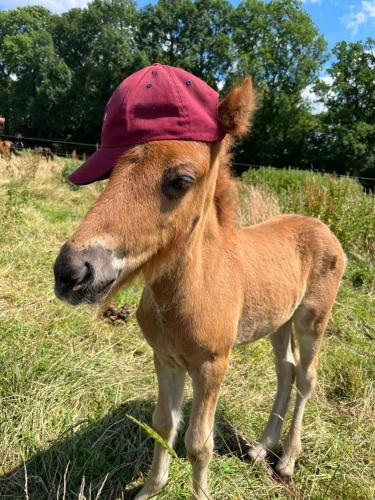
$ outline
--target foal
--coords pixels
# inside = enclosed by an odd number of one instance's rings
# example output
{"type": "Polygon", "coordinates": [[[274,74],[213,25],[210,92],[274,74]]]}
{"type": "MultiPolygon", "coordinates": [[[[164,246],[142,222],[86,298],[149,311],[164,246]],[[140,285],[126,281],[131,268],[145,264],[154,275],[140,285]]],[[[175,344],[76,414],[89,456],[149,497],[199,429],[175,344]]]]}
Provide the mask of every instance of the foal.
{"type": "MultiPolygon", "coordinates": [[[[280,215],[258,225],[240,229],[236,224],[236,207],[233,182],[229,174],[227,150],[232,139],[247,133],[254,106],[254,98],[250,79],[245,79],[243,83],[233,89],[219,105],[219,121],[227,136],[224,141],[217,143],[169,140],[151,142],[134,147],[123,156],[113,170],[107,186],[71,238],[63,247],[55,264],[56,294],[71,303],[94,302],[117,290],[138,273],[143,273],[145,284],[137,315],[143,334],[152,347],[159,386],[158,402],[153,417],[153,428],[172,446],[179,425],[186,373],[191,376],[193,387],[192,411],[185,441],[193,473],[193,499],[208,498],[208,466],[213,450],[213,432],[215,409],[232,347],[269,335],[274,349],[277,375],[277,391],[269,419],[262,435],[249,453],[254,460],[263,459],[268,452],[278,448],[284,418],[295,377],[298,393],[292,421],[276,470],[283,477],[291,477],[295,461],[301,450],[300,436],[304,407],[315,385],[318,353],[345,266],[345,256],[338,240],[323,223],[316,219],[297,215],[280,215]]],[[[159,444],[155,444],[153,463],[147,480],[137,499],[146,499],[161,489],[168,479],[169,454],[159,444]]]]}

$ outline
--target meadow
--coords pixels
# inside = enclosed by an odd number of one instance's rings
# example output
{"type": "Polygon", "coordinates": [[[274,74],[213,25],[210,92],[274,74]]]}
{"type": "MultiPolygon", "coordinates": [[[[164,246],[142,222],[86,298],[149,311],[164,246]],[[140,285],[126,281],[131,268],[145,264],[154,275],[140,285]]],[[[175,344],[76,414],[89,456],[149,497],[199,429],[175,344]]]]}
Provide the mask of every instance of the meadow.
{"type": "MultiPolygon", "coordinates": [[[[54,298],[52,266],[60,246],[71,233],[103,187],[99,184],[77,189],[67,183],[66,176],[75,167],[72,160],[47,162],[30,153],[10,161],[0,161],[0,498],[51,499],[131,499],[142,483],[152,459],[153,439],[127,415],[149,425],[157,393],[151,350],[142,338],[134,316],[142,285],[138,280],[117,296],[117,304],[129,303],[133,311],[126,324],[110,324],[102,319],[100,310],[85,305],[75,309],[54,298]]],[[[249,443],[258,437],[267,418],[276,386],[271,347],[267,340],[238,348],[234,351],[218,407],[215,434],[215,454],[211,466],[210,486],[214,499],[362,499],[375,497],[375,196],[364,194],[357,181],[301,171],[264,168],[246,172],[239,184],[239,217],[243,224],[257,223],[279,212],[296,212],[317,216],[327,223],[340,239],[348,257],[348,265],[320,355],[319,379],[317,388],[307,407],[302,440],[304,451],[298,463],[293,481],[284,484],[275,478],[268,464],[252,464],[245,459],[249,443]]],[[[176,446],[177,458],[172,459],[169,482],[157,499],[190,499],[190,466],[186,458],[181,431],[176,446]]],[[[191,389],[188,385],[186,395],[184,431],[190,408],[191,389]]]]}

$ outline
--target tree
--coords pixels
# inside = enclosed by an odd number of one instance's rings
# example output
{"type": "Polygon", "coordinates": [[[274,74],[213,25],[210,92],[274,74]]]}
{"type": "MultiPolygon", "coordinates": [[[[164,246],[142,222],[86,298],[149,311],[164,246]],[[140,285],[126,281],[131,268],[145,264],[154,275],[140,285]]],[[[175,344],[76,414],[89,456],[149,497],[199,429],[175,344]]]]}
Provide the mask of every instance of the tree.
{"type": "Polygon", "coordinates": [[[240,145],[239,152],[245,161],[257,163],[265,163],[273,165],[308,165],[312,160],[305,155],[309,147],[309,139],[317,126],[316,119],[312,116],[308,105],[303,101],[301,93],[306,86],[315,82],[326,56],[326,44],[318,29],[313,23],[308,13],[303,10],[302,3],[297,0],[276,0],[268,3],[258,0],[243,0],[234,12],[234,43],[236,47],[237,64],[229,82],[235,77],[247,74],[252,76],[258,90],[259,108],[256,114],[254,128],[251,136],[240,145]]]}
{"type": "Polygon", "coordinates": [[[71,81],[71,72],[64,62],[56,53],[51,35],[47,30],[52,18],[49,11],[41,7],[27,7],[9,11],[0,11],[0,72],[1,92],[2,112],[9,117],[9,125],[14,130],[21,129],[30,132],[53,133],[59,123],[56,114],[56,108],[69,88],[71,81]]]}
{"type": "Polygon", "coordinates": [[[28,131],[39,135],[91,142],[98,142],[105,103],[119,83],[130,74],[148,64],[159,62],[185,68],[217,88],[227,87],[237,76],[252,75],[258,90],[259,104],[252,135],[238,146],[237,154],[247,162],[275,164],[309,165],[316,152],[317,131],[320,126],[318,118],[313,116],[301,95],[303,89],[315,81],[325,57],[325,42],[298,0],[243,0],[235,9],[229,0],[161,0],[138,11],[134,0],[92,0],[85,9],[76,8],[58,16],[41,7],[32,7],[0,12],[0,113],[6,115],[12,130],[28,131]]]}
{"type": "Polygon", "coordinates": [[[160,0],[154,5],[148,5],[140,12],[140,20],[141,28],[139,34],[138,44],[147,55],[150,63],[157,62],[182,67],[200,77],[215,87],[224,83],[229,69],[233,63],[233,51],[231,37],[232,29],[231,22],[232,6],[228,0],[160,0]]]}
{"type": "Polygon", "coordinates": [[[105,104],[112,93],[125,77],[147,64],[147,60],[138,48],[135,41],[138,30],[138,14],[133,0],[95,0],[85,9],[73,9],[55,19],[53,30],[53,37],[59,54],[64,60],[72,72],[73,76],[71,88],[65,101],[64,122],[62,132],[65,136],[78,140],[99,141],[101,121],[103,117],[105,104]]]}
{"type": "Polygon", "coordinates": [[[326,111],[323,116],[324,132],[322,148],[328,168],[341,172],[355,174],[364,173],[375,175],[375,39],[369,39],[365,42],[348,43],[343,41],[334,46],[333,53],[336,59],[328,73],[331,78],[331,83],[320,82],[315,88],[321,98],[321,102],[326,106],[326,111]]]}

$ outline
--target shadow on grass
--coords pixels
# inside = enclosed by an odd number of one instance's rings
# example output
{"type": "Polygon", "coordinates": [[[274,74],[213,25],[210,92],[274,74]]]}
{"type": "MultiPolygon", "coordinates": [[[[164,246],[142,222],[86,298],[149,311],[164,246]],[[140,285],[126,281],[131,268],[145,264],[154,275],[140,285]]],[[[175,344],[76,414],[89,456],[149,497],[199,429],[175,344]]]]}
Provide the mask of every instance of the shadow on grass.
{"type": "MultiPolygon", "coordinates": [[[[84,422],[70,429],[48,448],[38,452],[6,474],[0,477],[0,499],[28,498],[31,500],[84,498],[93,500],[97,498],[114,499],[131,499],[139,489],[140,484],[134,486],[133,482],[137,480],[141,483],[149,468],[152,458],[153,441],[142,429],[127,418],[127,413],[141,421],[151,424],[154,401],[138,399],[122,405],[100,420],[84,422]]],[[[232,454],[245,461],[249,444],[218,411],[216,421],[215,444],[215,453],[221,455],[232,454]]],[[[182,458],[186,455],[183,437],[186,429],[191,406],[188,402],[184,410],[185,424],[181,430],[175,448],[178,456],[182,458]]]]}

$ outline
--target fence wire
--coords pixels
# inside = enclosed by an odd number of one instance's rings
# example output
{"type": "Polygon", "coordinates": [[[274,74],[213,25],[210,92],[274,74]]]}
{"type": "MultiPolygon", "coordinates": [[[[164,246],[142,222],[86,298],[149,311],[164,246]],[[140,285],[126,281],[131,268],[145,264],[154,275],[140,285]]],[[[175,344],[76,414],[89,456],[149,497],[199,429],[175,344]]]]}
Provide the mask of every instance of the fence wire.
{"type": "MultiPolygon", "coordinates": [[[[86,143],[61,140],[50,139],[30,137],[26,136],[18,137],[14,135],[0,134],[0,138],[10,139],[16,142],[21,142],[26,141],[53,144],[60,144],[68,146],[85,147],[92,148],[96,151],[99,147],[99,144],[86,143]]],[[[367,183],[367,182],[371,183],[374,188],[375,184],[375,178],[371,177],[342,174],[338,174],[334,172],[324,172],[311,169],[312,172],[328,174],[337,177],[341,177],[352,178],[367,183]]],[[[232,163],[233,167],[237,168],[242,171],[241,173],[250,168],[261,168],[266,165],[251,164],[233,161],[232,163]]],[[[64,158],[69,157],[69,153],[67,150],[65,153],[59,152],[54,152],[53,155],[64,158]]],[[[87,155],[85,151],[83,155],[75,154],[78,159],[84,159],[87,155]]],[[[288,167],[274,167],[285,171],[288,167]]],[[[70,152],[70,157],[73,153],[74,150],[70,152]]]]}

